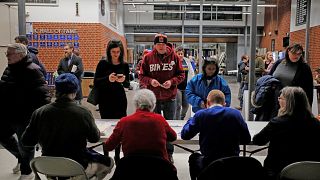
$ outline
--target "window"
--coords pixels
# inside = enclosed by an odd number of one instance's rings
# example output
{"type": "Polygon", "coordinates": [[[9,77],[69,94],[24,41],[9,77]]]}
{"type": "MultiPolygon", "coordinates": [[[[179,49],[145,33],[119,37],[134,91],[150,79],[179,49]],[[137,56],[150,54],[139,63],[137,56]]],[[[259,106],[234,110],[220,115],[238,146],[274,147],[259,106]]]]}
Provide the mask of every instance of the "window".
{"type": "MultiPolygon", "coordinates": [[[[200,20],[200,6],[198,5],[188,5],[184,6],[176,5],[154,5],[154,16],[154,20],[181,20],[184,13],[182,13],[186,8],[185,20],[200,20]]],[[[242,7],[219,6],[211,6],[205,5],[207,6],[203,6],[203,20],[210,21],[242,21],[242,7]]]]}
{"type": "Polygon", "coordinates": [[[154,15],[154,20],[181,20],[181,18],[182,18],[180,13],[173,13],[175,12],[179,12],[181,11],[180,6],[176,5],[169,5],[171,6],[163,5],[154,5],[154,10],[157,11],[165,11],[163,12],[155,12],[154,15]]]}
{"type": "MultiPolygon", "coordinates": [[[[25,2],[27,3],[40,4],[58,4],[58,0],[26,0],[25,2]]],[[[14,3],[14,2],[16,3],[19,1],[17,0],[0,0],[0,2],[6,2],[4,3],[8,2],[11,3],[9,2],[14,3]]]]}
{"type": "Polygon", "coordinates": [[[110,0],[110,24],[114,26],[115,27],[117,27],[117,0],[110,0]]]}

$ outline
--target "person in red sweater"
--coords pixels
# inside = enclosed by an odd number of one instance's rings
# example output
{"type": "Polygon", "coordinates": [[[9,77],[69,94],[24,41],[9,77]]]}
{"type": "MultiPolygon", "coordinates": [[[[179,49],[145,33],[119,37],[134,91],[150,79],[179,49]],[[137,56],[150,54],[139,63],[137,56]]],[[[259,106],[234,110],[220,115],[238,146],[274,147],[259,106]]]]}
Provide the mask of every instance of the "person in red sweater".
{"type": "Polygon", "coordinates": [[[162,33],[157,33],[154,39],[154,49],[150,52],[144,56],[141,66],[140,71],[139,78],[141,85],[154,92],[157,100],[156,106],[154,112],[161,114],[161,110],[166,120],[170,120],[174,119],[175,112],[176,108],[176,103],[177,85],[181,83],[184,80],[185,76],[182,66],[182,63],[179,58],[169,44],[168,44],[166,35],[162,33]]]}
{"type": "Polygon", "coordinates": [[[106,141],[104,145],[104,150],[110,151],[114,149],[121,143],[124,156],[132,154],[139,154],[143,153],[153,155],[158,155],[164,159],[169,161],[168,154],[166,148],[166,142],[168,141],[172,142],[172,141],[176,140],[177,136],[175,132],[169,125],[164,117],[151,111],[155,110],[154,109],[156,104],[156,98],[153,92],[147,89],[142,89],[137,91],[133,99],[136,109],[135,113],[126,117],[121,118],[114,129],[112,134],[106,141]]]}

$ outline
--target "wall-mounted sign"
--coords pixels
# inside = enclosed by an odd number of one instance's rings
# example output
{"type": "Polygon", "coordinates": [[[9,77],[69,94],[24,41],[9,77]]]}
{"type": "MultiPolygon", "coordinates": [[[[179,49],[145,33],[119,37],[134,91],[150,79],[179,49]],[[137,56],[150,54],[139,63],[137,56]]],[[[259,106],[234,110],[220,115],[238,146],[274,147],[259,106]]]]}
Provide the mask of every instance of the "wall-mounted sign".
{"type": "Polygon", "coordinates": [[[55,34],[53,36],[54,40],[59,40],[59,35],[55,34]]]}
{"type": "MultiPolygon", "coordinates": [[[[307,0],[297,0],[296,17],[296,26],[302,25],[306,23],[307,13],[307,0]]],[[[311,2],[310,0],[309,2],[311,2]]]]}
{"type": "Polygon", "coordinates": [[[66,35],[61,34],[60,36],[60,40],[66,40],[66,35]]]}
{"type": "Polygon", "coordinates": [[[52,40],[53,39],[53,35],[51,34],[47,34],[47,40],[52,40]]]}
{"type": "Polygon", "coordinates": [[[73,39],[71,34],[68,34],[67,36],[67,40],[72,40],[73,39]]]}
{"type": "Polygon", "coordinates": [[[46,35],[44,34],[40,34],[40,40],[45,40],[46,39],[46,35]]]}
{"type": "Polygon", "coordinates": [[[78,29],[33,29],[33,33],[36,34],[74,34],[78,33],[77,30],[78,29]]]}
{"type": "Polygon", "coordinates": [[[38,40],[38,34],[33,34],[33,40],[38,40]]]}
{"type": "Polygon", "coordinates": [[[33,33],[27,34],[27,38],[29,39],[29,45],[38,48],[38,47],[43,48],[62,48],[67,44],[74,44],[74,46],[78,48],[79,44],[78,40],[80,39],[76,29],[35,29],[34,28],[33,33]]]}

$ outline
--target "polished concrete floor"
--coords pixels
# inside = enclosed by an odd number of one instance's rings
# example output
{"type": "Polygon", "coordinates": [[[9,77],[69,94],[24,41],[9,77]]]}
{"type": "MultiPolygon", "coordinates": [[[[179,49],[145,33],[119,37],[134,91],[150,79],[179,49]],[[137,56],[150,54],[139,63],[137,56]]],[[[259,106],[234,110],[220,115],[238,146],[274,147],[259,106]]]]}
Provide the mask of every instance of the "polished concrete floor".
{"type": "MultiPolygon", "coordinates": [[[[14,157],[4,149],[0,147],[0,180],[14,180],[19,178],[19,174],[12,174],[12,168],[16,165],[17,161],[14,157]]],[[[178,172],[178,176],[180,180],[189,180],[188,159],[190,153],[176,147],[174,154],[174,163],[176,167],[178,172]]],[[[230,106],[235,107],[239,106],[239,102],[237,99],[239,85],[236,82],[235,76],[225,76],[225,78],[228,82],[232,92],[232,102],[230,106]]],[[[131,100],[134,94],[134,90],[130,90],[127,92],[128,104],[128,114],[132,114],[135,110],[131,100]]],[[[96,111],[96,107],[92,105],[87,103],[84,98],[83,105],[89,108],[92,112],[95,118],[100,118],[99,112],[96,111]]],[[[256,158],[262,163],[264,159],[267,151],[264,151],[259,153],[254,156],[256,158]]],[[[198,145],[191,145],[187,147],[195,150],[200,148],[198,145]]],[[[108,179],[112,176],[110,174],[104,179],[108,179]]],[[[186,118],[190,117],[190,110],[186,118]]],[[[110,152],[110,156],[113,157],[113,152],[110,152]]],[[[41,152],[37,152],[36,155],[39,156],[41,152]]],[[[248,147],[251,148],[258,148],[256,147],[248,147]]],[[[99,148],[96,150],[101,151],[99,148]]]]}

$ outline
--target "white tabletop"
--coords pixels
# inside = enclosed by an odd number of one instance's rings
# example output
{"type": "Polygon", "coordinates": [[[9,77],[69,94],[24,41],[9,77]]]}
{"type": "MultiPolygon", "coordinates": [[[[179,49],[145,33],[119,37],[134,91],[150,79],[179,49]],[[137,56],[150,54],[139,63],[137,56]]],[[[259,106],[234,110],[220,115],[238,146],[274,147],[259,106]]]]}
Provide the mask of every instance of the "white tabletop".
{"type": "MultiPolygon", "coordinates": [[[[109,137],[112,133],[114,128],[119,120],[120,119],[96,119],[96,124],[100,131],[101,132],[103,133],[101,137],[101,141],[109,137]]],[[[169,125],[174,129],[177,134],[177,140],[173,143],[182,144],[198,144],[199,137],[198,135],[193,138],[190,140],[182,140],[180,134],[181,136],[181,131],[183,127],[186,122],[185,120],[168,120],[169,125]]],[[[252,137],[259,132],[266,126],[268,122],[252,121],[246,121],[250,133],[252,137]]]]}

